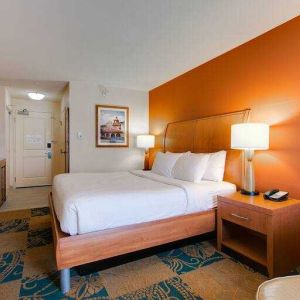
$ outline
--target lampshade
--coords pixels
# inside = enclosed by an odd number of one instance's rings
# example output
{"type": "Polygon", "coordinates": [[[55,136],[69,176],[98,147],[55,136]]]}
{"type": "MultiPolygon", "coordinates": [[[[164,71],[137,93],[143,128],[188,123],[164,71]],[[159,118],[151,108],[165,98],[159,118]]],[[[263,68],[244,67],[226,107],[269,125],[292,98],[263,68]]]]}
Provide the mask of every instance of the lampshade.
{"type": "Polygon", "coordinates": [[[244,123],[240,124],[235,124],[231,126],[231,149],[237,149],[264,150],[269,148],[269,125],[261,123],[244,123]]]}
{"type": "Polygon", "coordinates": [[[140,148],[150,148],[154,147],[155,141],[155,136],[153,135],[138,135],[137,138],[137,147],[140,148]]]}

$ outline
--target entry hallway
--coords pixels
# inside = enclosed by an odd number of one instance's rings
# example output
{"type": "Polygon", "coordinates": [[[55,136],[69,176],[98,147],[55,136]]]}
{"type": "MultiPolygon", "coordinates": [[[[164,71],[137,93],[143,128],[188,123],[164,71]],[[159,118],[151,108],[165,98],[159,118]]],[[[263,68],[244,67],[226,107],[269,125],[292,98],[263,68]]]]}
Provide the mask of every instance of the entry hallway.
{"type": "Polygon", "coordinates": [[[0,209],[0,213],[2,211],[18,210],[35,208],[44,207],[48,206],[48,195],[51,190],[51,186],[44,186],[40,187],[22,188],[14,189],[12,188],[7,191],[7,199],[0,209]]]}

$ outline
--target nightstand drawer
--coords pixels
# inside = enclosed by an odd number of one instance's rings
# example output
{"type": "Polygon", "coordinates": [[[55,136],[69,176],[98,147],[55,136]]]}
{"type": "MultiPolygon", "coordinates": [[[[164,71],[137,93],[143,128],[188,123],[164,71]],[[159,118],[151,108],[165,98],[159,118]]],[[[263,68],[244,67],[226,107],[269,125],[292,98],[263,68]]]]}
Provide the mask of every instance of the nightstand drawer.
{"type": "Polygon", "coordinates": [[[265,214],[254,211],[249,209],[243,208],[237,206],[222,202],[219,202],[219,206],[218,209],[221,216],[221,218],[248,228],[262,233],[266,233],[267,231],[267,218],[265,214]]]}

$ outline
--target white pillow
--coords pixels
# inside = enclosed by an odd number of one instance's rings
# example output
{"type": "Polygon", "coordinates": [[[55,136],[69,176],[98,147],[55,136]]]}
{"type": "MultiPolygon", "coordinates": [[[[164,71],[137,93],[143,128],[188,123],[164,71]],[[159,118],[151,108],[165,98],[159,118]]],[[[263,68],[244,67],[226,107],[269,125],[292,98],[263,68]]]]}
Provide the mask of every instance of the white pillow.
{"type": "Polygon", "coordinates": [[[182,153],[166,153],[158,152],[156,155],[152,168],[152,172],[162,176],[171,177],[172,175],[172,170],[176,162],[181,155],[182,157],[182,153]]]}
{"type": "Polygon", "coordinates": [[[207,180],[219,182],[223,181],[225,167],[226,155],[226,151],[223,150],[218,152],[212,153],[210,153],[210,157],[208,161],[207,168],[204,174],[203,179],[203,180],[207,180]]]}
{"type": "Polygon", "coordinates": [[[209,158],[210,154],[201,154],[187,153],[178,158],[177,162],[176,162],[172,172],[172,177],[178,179],[197,183],[200,182],[205,172],[209,158]]]}

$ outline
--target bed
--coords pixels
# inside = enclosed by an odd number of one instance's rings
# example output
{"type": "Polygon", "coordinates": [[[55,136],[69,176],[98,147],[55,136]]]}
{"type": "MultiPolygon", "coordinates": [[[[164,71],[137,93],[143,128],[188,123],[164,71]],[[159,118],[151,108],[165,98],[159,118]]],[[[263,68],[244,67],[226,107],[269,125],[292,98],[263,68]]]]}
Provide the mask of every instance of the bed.
{"type": "Polygon", "coordinates": [[[226,114],[179,122],[169,123],[165,131],[163,147],[162,151],[179,152],[191,151],[195,153],[215,152],[221,150],[227,150],[226,164],[223,182],[204,181],[197,184],[160,176],[151,172],[139,171],[91,174],[63,174],[55,178],[53,190],[49,197],[57,268],[61,271],[61,289],[65,294],[70,288],[70,268],[80,265],[140,250],[210,232],[215,230],[216,208],[216,195],[235,190],[241,184],[243,162],[242,151],[230,149],[230,130],[232,124],[246,122],[249,114],[249,109],[226,114]]]}
{"type": "Polygon", "coordinates": [[[233,192],[237,189],[233,183],[225,182],[203,181],[196,183],[170,178],[146,171],[129,171],[127,172],[62,174],[55,177],[52,191],[54,208],[62,231],[71,235],[82,234],[124,226],[159,220],[209,210],[216,207],[216,194],[233,192]]]}

